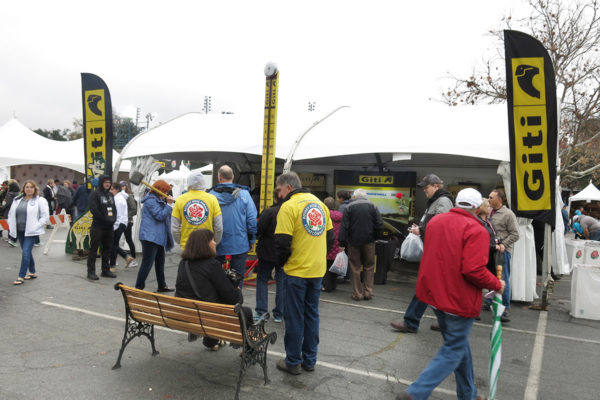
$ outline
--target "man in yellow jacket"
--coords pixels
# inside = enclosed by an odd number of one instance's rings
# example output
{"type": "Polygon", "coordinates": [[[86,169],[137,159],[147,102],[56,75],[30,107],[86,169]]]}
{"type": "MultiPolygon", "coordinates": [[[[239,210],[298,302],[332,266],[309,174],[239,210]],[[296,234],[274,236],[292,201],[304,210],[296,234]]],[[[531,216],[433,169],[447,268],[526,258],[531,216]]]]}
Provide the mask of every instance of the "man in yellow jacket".
{"type": "Polygon", "coordinates": [[[276,181],[277,195],[284,201],[277,216],[275,236],[278,263],[284,267],[284,309],[285,331],[284,341],[286,357],[277,361],[276,368],[294,375],[300,374],[302,368],[307,371],[313,371],[317,360],[317,351],[319,340],[319,317],[318,308],[322,279],[326,271],[326,256],[334,241],[334,232],[328,209],[318,198],[302,187],[300,179],[295,172],[279,175],[276,181]]]}

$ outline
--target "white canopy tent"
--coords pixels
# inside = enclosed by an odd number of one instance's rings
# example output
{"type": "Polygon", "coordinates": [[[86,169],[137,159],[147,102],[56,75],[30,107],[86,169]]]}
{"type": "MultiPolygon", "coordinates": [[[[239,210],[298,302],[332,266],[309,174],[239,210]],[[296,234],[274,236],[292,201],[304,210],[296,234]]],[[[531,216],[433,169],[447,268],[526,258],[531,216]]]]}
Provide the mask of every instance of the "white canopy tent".
{"type": "MultiPolygon", "coordinates": [[[[505,106],[448,107],[434,104],[422,117],[413,114],[381,116],[363,113],[351,108],[344,108],[311,130],[298,148],[293,159],[299,161],[348,163],[352,165],[391,163],[410,158],[412,154],[433,154],[470,157],[500,161],[509,159],[505,106]]],[[[122,152],[123,159],[149,155],[185,159],[199,159],[209,162],[219,160],[260,165],[260,157],[262,153],[262,118],[249,117],[241,114],[217,114],[187,113],[135,137],[122,152]]],[[[281,161],[286,158],[297,136],[311,126],[318,117],[312,114],[303,113],[292,116],[280,111],[277,128],[276,155],[281,161]]]]}
{"type": "MultiPolygon", "coordinates": [[[[82,173],[85,171],[83,160],[83,152],[84,148],[83,139],[79,139],[70,141],[57,141],[46,138],[32,131],[15,118],[13,118],[0,127],[0,143],[4,143],[0,148],[0,166],[5,168],[16,165],[37,164],[58,166],[70,169],[82,173]]],[[[129,171],[131,164],[130,162],[124,162],[121,168],[122,171],[129,171]]],[[[113,151],[113,165],[119,156],[119,152],[113,151]]]]}
{"type": "Polygon", "coordinates": [[[595,201],[600,201],[600,190],[597,188],[590,182],[588,186],[578,193],[574,195],[569,198],[569,209],[571,203],[577,201],[584,201],[588,202],[595,201]]]}

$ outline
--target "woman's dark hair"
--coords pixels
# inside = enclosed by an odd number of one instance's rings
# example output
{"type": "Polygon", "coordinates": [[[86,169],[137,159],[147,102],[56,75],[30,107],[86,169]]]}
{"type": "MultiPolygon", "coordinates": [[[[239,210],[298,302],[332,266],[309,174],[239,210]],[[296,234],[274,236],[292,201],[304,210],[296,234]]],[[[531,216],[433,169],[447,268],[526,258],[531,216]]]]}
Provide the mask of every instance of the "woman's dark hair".
{"type": "Polygon", "coordinates": [[[192,232],[189,236],[184,250],[181,255],[182,259],[189,260],[215,258],[215,255],[209,244],[214,237],[213,232],[207,229],[199,229],[192,232]]]}

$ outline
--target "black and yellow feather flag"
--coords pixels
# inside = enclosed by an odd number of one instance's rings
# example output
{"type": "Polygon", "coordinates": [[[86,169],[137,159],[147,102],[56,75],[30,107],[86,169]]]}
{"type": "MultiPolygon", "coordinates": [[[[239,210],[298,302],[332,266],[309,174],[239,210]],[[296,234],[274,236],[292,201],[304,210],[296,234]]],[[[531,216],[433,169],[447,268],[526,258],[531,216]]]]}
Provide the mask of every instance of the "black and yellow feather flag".
{"type": "Polygon", "coordinates": [[[111,97],[107,86],[101,78],[95,75],[87,73],[81,73],[82,85],[83,123],[83,130],[85,161],[85,172],[87,180],[87,187],[91,190],[91,182],[93,178],[97,178],[102,175],[112,176],[112,147],[113,129],[111,97]]]}
{"type": "Polygon", "coordinates": [[[555,76],[552,62],[546,50],[538,40],[522,32],[505,30],[504,35],[506,66],[509,138],[511,162],[511,208],[517,216],[540,220],[554,227],[555,221],[555,191],[558,123],[555,76]]]}

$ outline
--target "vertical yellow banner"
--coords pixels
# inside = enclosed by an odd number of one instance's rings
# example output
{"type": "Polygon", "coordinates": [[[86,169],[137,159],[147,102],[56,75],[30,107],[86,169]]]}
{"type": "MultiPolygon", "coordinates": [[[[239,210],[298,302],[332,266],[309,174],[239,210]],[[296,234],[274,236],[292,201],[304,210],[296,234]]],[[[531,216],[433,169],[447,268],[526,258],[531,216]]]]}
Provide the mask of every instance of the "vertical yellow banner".
{"type": "Polygon", "coordinates": [[[266,78],[265,97],[264,122],[262,159],[261,172],[260,205],[259,213],[273,204],[273,198],[275,179],[275,160],[276,138],[277,111],[278,97],[278,77],[279,73],[273,64],[268,64],[265,69],[266,78]]]}

